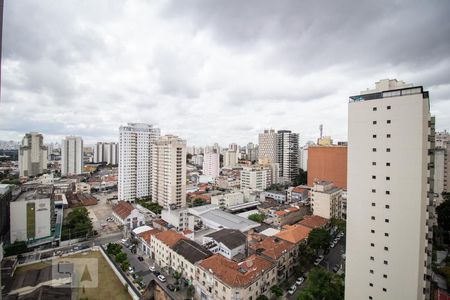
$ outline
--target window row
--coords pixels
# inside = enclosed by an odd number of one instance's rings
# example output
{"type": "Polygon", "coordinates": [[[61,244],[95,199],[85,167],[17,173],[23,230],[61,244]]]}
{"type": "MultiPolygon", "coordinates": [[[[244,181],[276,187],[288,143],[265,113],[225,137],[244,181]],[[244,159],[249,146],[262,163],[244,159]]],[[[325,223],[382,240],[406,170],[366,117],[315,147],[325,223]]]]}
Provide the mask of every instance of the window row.
{"type": "MultiPolygon", "coordinates": [[[[377,111],[377,107],[373,107],[372,109],[373,111],[377,111]]],[[[389,110],[391,109],[391,106],[387,106],[386,109],[389,110]]]]}
{"type": "MultiPolygon", "coordinates": [[[[386,138],[391,138],[391,134],[386,134],[386,138]]],[[[377,136],[378,135],[374,134],[373,133],[372,138],[377,138],[377,136]]]]}
{"type": "MultiPolygon", "coordinates": [[[[378,122],[375,120],[373,120],[372,123],[373,125],[377,125],[378,122]]],[[[388,124],[391,124],[391,120],[386,120],[387,125],[388,124]]]]}

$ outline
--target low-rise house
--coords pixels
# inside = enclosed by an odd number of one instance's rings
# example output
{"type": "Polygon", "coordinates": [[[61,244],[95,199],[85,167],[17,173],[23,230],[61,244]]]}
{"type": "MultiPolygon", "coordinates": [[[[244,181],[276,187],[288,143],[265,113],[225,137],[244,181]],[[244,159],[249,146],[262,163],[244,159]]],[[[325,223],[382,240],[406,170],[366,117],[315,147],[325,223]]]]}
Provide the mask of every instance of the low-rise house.
{"type": "Polygon", "coordinates": [[[213,253],[203,247],[194,241],[186,239],[179,239],[171,248],[171,271],[180,273],[182,277],[192,283],[194,279],[195,275],[196,268],[195,264],[198,262],[211,256],[213,253]]]}
{"type": "Polygon", "coordinates": [[[329,219],[333,218],[340,219],[342,218],[343,196],[342,198],[343,190],[334,186],[333,182],[325,181],[314,182],[311,195],[311,207],[314,215],[317,215],[329,219]]]}
{"type": "Polygon", "coordinates": [[[274,263],[257,255],[252,255],[240,263],[230,260],[219,254],[214,255],[198,263],[195,281],[196,293],[200,299],[211,300],[246,299],[256,300],[259,295],[271,296],[270,288],[277,283],[276,274],[276,269],[274,263]]]}
{"type": "Polygon", "coordinates": [[[161,232],[160,230],[149,227],[151,229],[148,229],[144,231],[140,231],[136,234],[136,238],[137,238],[139,242],[139,246],[140,250],[153,259],[155,257],[153,251],[152,253],[151,241],[151,237],[156,234],[161,232]]]}
{"type": "Polygon", "coordinates": [[[113,209],[112,215],[115,220],[130,230],[140,226],[144,225],[145,221],[145,216],[141,213],[129,203],[124,201],[118,201],[118,203],[113,209]]]}
{"type": "Polygon", "coordinates": [[[326,229],[328,228],[330,224],[330,220],[327,219],[319,216],[313,215],[309,216],[306,216],[299,222],[296,224],[301,225],[307,227],[311,229],[322,228],[326,229]]]}
{"type": "Polygon", "coordinates": [[[276,201],[280,204],[284,204],[288,202],[287,201],[286,192],[278,191],[266,191],[262,193],[261,198],[264,199],[264,198],[267,199],[267,198],[272,199],[276,201]]]}
{"type": "Polygon", "coordinates": [[[250,253],[254,253],[263,257],[273,262],[277,267],[277,280],[282,281],[286,279],[293,274],[293,270],[296,259],[298,255],[298,248],[293,244],[287,241],[276,236],[266,237],[257,242],[253,242],[249,244],[249,249],[250,253]]]}
{"type": "Polygon", "coordinates": [[[211,197],[211,204],[213,204],[217,205],[221,208],[228,208],[228,207],[244,203],[244,195],[242,192],[238,191],[236,192],[224,193],[218,194],[220,195],[215,195],[211,197]]]}
{"type": "Polygon", "coordinates": [[[91,188],[90,184],[83,182],[79,182],[75,184],[75,192],[78,193],[85,193],[90,194],[91,192],[91,188]]]}
{"type": "MultiPolygon", "coordinates": [[[[161,212],[161,218],[169,224],[173,226],[177,231],[182,231],[189,228],[193,228],[193,224],[189,225],[189,216],[187,208],[180,208],[176,209],[163,209],[161,212]]],[[[193,222],[193,217],[192,220],[191,222],[193,222]]]]}
{"type": "Polygon", "coordinates": [[[281,209],[270,209],[266,219],[265,218],[264,223],[279,227],[283,226],[287,224],[290,225],[295,223],[302,219],[305,214],[306,213],[304,209],[301,209],[297,206],[292,206],[288,207],[285,207],[281,209]]]}
{"type": "Polygon", "coordinates": [[[299,185],[301,186],[292,187],[288,188],[287,193],[288,202],[292,203],[307,204],[309,201],[309,187],[307,186],[303,186],[299,185]]]}
{"type": "Polygon", "coordinates": [[[277,237],[284,240],[289,242],[295,245],[298,253],[300,249],[300,245],[305,244],[307,241],[309,234],[312,229],[301,225],[285,225],[287,226],[283,226],[283,230],[276,234],[274,235],[277,237]]]}
{"type": "Polygon", "coordinates": [[[181,239],[188,239],[181,234],[171,230],[167,230],[162,232],[155,234],[151,236],[151,252],[153,253],[155,262],[162,268],[169,270],[172,265],[172,253],[171,248],[181,239]]]}
{"type": "Polygon", "coordinates": [[[238,230],[230,229],[223,229],[218,231],[214,232],[203,237],[203,244],[213,253],[217,253],[229,259],[231,259],[238,254],[241,253],[245,254],[246,250],[246,246],[247,238],[245,234],[238,230]]]}

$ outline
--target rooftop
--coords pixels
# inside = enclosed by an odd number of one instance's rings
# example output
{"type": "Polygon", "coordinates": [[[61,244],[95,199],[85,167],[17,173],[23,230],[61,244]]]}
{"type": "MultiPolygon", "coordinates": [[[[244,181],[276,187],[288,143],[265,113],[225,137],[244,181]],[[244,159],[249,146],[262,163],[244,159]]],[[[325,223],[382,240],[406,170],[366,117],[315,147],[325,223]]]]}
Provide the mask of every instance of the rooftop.
{"type": "Polygon", "coordinates": [[[268,237],[259,242],[249,245],[251,249],[255,250],[258,254],[260,253],[265,255],[275,260],[279,258],[287,252],[292,250],[294,246],[292,243],[286,241],[275,236],[271,236],[273,237],[268,237]]]}
{"type": "Polygon", "coordinates": [[[236,229],[243,232],[255,227],[259,227],[259,223],[250,220],[239,216],[235,215],[216,209],[217,210],[212,210],[205,213],[201,214],[200,218],[201,217],[208,227],[218,228],[236,229]]]}
{"type": "Polygon", "coordinates": [[[154,235],[156,239],[160,240],[162,242],[168,246],[172,248],[180,239],[185,239],[187,238],[178,233],[171,230],[167,230],[159,233],[157,233],[154,235]]]}
{"type": "Polygon", "coordinates": [[[214,254],[210,252],[210,251],[202,247],[202,246],[191,240],[183,239],[179,239],[172,248],[173,251],[182,256],[186,259],[193,264],[194,264],[199,261],[207,258],[214,254]]]}
{"type": "Polygon", "coordinates": [[[209,234],[205,236],[213,239],[217,242],[223,243],[226,246],[230,249],[233,249],[241,245],[246,243],[246,235],[244,235],[241,231],[233,229],[223,229],[216,232],[209,234]]]}
{"type": "Polygon", "coordinates": [[[305,226],[312,229],[319,228],[321,228],[328,224],[329,220],[325,218],[316,215],[312,215],[310,216],[305,216],[304,219],[297,223],[297,224],[305,226]]]}
{"type": "Polygon", "coordinates": [[[148,243],[150,244],[151,242],[151,236],[155,235],[156,234],[161,232],[160,230],[156,229],[152,229],[139,233],[138,236],[140,237],[148,243]]]}
{"type": "Polygon", "coordinates": [[[228,286],[233,287],[245,287],[252,283],[265,272],[273,268],[274,264],[263,258],[256,255],[252,255],[242,262],[239,263],[228,259],[219,254],[214,254],[214,255],[202,261],[199,266],[208,271],[228,286]]]}
{"type": "Polygon", "coordinates": [[[285,230],[280,231],[279,233],[275,234],[275,236],[294,244],[296,244],[302,241],[307,239],[311,230],[312,229],[305,226],[294,226],[296,225],[290,226],[288,225],[283,227],[285,230]]]}
{"type": "Polygon", "coordinates": [[[130,215],[134,208],[130,203],[123,201],[118,201],[118,203],[113,209],[113,210],[120,218],[125,219],[126,217],[130,215]]]}

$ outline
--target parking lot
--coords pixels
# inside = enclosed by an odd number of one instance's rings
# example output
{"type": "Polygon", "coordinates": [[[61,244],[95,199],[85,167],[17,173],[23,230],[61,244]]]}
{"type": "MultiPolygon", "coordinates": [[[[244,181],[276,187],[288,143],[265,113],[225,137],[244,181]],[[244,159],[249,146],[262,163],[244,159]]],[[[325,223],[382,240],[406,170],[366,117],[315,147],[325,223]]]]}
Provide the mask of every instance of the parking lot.
{"type": "Polygon", "coordinates": [[[98,203],[95,205],[86,207],[88,210],[93,223],[93,227],[100,235],[104,235],[109,234],[120,231],[117,224],[112,221],[108,221],[106,220],[112,216],[112,210],[113,204],[106,199],[112,197],[112,193],[107,193],[100,192],[91,194],[98,199],[98,203]]]}

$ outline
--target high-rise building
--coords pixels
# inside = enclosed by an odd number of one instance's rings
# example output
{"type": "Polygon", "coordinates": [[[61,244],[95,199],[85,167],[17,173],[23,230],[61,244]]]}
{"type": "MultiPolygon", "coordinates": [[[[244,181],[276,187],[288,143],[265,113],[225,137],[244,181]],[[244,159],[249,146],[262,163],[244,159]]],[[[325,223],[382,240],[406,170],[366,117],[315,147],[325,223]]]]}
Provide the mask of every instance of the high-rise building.
{"type": "Polygon", "coordinates": [[[434,173],[435,171],[434,180],[434,189],[436,205],[442,203],[443,199],[442,192],[450,192],[450,175],[450,134],[446,131],[442,132],[436,132],[435,142],[434,157],[435,158],[434,165],[435,166],[434,173]]]}
{"type": "Polygon", "coordinates": [[[153,143],[160,135],[160,129],[152,127],[152,125],[140,123],[130,123],[119,128],[119,160],[118,199],[130,202],[134,202],[138,198],[146,197],[152,194],[151,190],[152,186],[151,173],[152,164],[151,157],[151,150],[153,143]]]}
{"type": "Polygon", "coordinates": [[[238,145],[234,143],[231,143],[229,146],[228,150],[236,151],[237,153],[238,149],[238,145]]]}
{"type": "Polygon", "coordinates": [[[431,269],[431,233],[430,228],[432,224],[429,219],[434,210],[432,185],[433,169],[432,150],[434,146],[434,118],[430,117],[429,93],[420,86],[408,85],[400,81],[386,79],[376,83],[376,89],[364,91],[359,95],[350,97],[348,117],[348,179],[345,300],[374,299],[392,300],[397,299],[429,299],[429,281],[431,269]]]}
{"type": "Polygon", "coordinates": [[[82,174],[83,170],[83,141],[81,137],[75,136],[69,136],[62,140],[61,153],[61,176],[67,176],[79,174],[82,174]]]}
{"type": "Polygon", "coordinates": [[[250,189],[258,191],[263,191],[271,184],[268,184],[268,177],[270,177],[270,170],[261,166],[253,166],[249,167],[245,167],[241,170],[240,175],[240,189],[250,189]]]}
{"type": "Polygon", "coordinates": [[[186,206],[186,141],[171,135],[167,135],[161,137],[155,141],[151,151],[152,167],[152,200],[165,208],[178,208],[186,206]]]}
{"type": "Polygon", "coordinates": [[[292,182],[295,176],[299,174],[299,137],[298,133],[293,133],[289,130],[278,130],[278,148],[277,153],[278,157],[279,169],[280,180],[283,182],[292,182]]]}
{"type": "Polygon", "coordinates": [[[203,175],[205,175],[209,177],[215,178],[219,176],[220,168],[220,155],[217,150],[213,149],[209,152],[204,153],[203,162],[203,175]]]}
{"type": "Polygon", "coordinates": [[[258,159],[266,162],[277,163],[278,161],[278,157],[277,153],[278,147],[278,136],[274,129],[267,129],[263,131],[265,132],[259,134],[258,138],[259,148],[258,159]]]}
{"type": "Polygon", "coordinates": [[[108,164],[114,165],[118,164],[118,143],[108,143],[98,142],[94,147],[94,151],[93,162],[96,163],[106,162],[108,164]]]}
{"type": "Polygon", "coordinates": [[[48,148],[44,145],[43,140],[43,135],[35,132],[26,133],[22,141],[19,151],[19,168],[20,176],[35,176],[44,173],[47,169],[47,154],[48,148]]]}
{"type": "Polygon", "coordinates": [[[227,150],[224,155],[223,162],[223,167],[226,168],[232,168],[237,166],[238,164],[238,157],[239,153],[237,151],[231,150],[227,150]]]}
{"type": "Polygon", "coordinates": [[[347,146],[327,145],[329,146],[312,145],[308,145],[308,158],[307,162],[308,166],[307,182],[308,186],[313,187],[315,181],[328,181],[333,182],[336,187],[347,189],[347,146]]]}
{"type": "Polygon", "coordinates": [[[314,144],[314,142],[310,141],[309,141],[302,147],[300,147],[299,152],[299,167],[304,171],[308,171],[308,150],[309,146],[314,144]]]}

